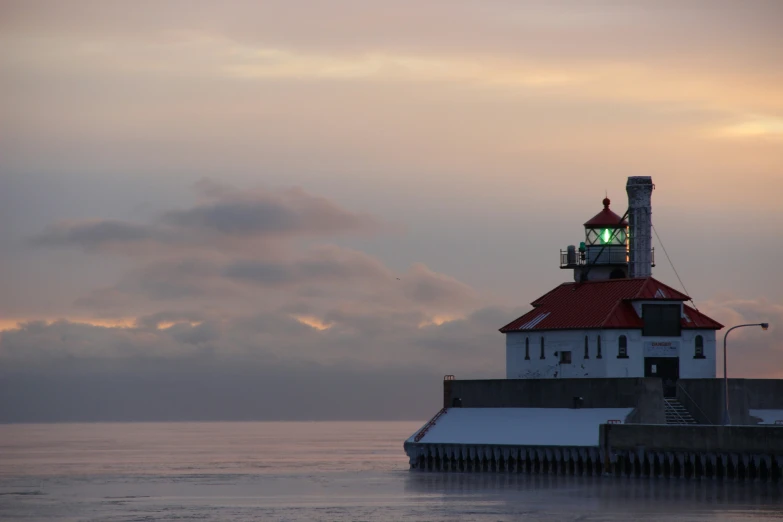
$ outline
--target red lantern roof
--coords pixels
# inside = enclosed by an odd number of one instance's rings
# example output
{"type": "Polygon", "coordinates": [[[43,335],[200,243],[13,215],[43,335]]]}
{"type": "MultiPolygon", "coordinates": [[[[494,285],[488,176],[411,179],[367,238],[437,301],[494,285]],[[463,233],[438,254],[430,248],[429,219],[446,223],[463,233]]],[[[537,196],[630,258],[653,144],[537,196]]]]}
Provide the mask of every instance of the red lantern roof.
{"type": "MultiPolygon", "coordinates": [[[[632,303],[637,300],[654,301],[685,301],[691,298],[651,277],[646,278],[616,279],[575,283],[564,283],[531,303],[534,309],[499,330],[503,333],[538,330],[591,329],[608,329],[612,328],[637,329],[643,328],[643,322],[634,309],[632,303]]],[[[683,305],[682,329],[720,329],[724,326],[687,305],[683,305]]]]}
{"type": "Polygon", "coordinates": [[[585,227],[627,227],[628,223],[626,220],[609,209],[610,201],[609,197],[603,200],[604,209],[584,224],[585,227]]]}

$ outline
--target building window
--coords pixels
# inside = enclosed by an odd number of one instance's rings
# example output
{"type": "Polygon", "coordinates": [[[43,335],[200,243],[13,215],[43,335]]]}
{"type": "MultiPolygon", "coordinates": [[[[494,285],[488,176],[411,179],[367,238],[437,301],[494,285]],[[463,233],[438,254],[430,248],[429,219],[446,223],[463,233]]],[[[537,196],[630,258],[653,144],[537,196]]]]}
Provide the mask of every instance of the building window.
{"type": "Polygon", "coordinates": [[[628,358],[627,349],[627,338],[625,335],[621,335],[618,340],[618,358],[628,358]]]}
{"type": "Polygon", "coordinates": [[[600,359],[602,358],[602,352],[601,337],[600,334],[597,338],[597,358],[600,359]]]}
{"type": "Polygon", "coordinates": [[[642,334],[644,336],[679,337],[681,334],[681,313],[680,304],[668,304],[664,305],[656,304],[642,304],[642,316],[644,324],[642,334]]]}
{"type": "Polygon", "coordinates": [[[525,342],[525,360],[530,360],[529,347],[529,338],[526,337],[525,342]]]}
{"type": "Polygon", "coordinates": [[[585,336],[584,343],[584,359],[589,359],[589,345],[588,336],[585,336]]]}
{"type": "Polygon", "coordinates": [[[560,364],[571,364],[571,351],[561,351],[560,354],[560,364]]]}
{"type": "Polygon", "coordinates": [[[697,335],[695,339],[695,352],[694,359],[705,359],[704,350],[704,343],[702,335],[697,335]]]}
{"type": "Polygon", "coordinates": [[[545,341],[543,335],[540,340],[540,359],[545,359],[545,341]]]}

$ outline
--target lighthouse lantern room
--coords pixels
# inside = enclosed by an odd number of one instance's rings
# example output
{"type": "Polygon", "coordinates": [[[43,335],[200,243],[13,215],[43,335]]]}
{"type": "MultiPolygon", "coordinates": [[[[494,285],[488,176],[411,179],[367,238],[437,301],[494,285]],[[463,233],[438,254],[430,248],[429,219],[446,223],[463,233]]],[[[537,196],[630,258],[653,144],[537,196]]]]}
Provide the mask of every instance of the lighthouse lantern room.
{"type": "Polygon", "coordinates": [[[611,210],[609,198],[604,198],[603,203],[603,210],[584,223],[585,233],[584,241],[579,244],[578,251],[574,245],[570,245],[564,253],[561,249],[561,268],[574,270],[574,280],[618,279],[628,277],[628,221],[611,210]]]}

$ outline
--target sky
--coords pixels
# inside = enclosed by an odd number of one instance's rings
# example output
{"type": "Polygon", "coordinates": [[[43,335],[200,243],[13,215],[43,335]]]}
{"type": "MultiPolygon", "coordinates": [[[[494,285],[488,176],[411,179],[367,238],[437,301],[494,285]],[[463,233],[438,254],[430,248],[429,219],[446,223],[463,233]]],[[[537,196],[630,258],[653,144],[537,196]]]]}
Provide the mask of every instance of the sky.
{"type": "Polygon", "coordinates": [[[0,12],[0,421],[93,420],[422,419],[437,411],[443,374],[467,378],[504,377],[504,340],[498,329],[529,309],[529,303],[572,275],[559,269],[559,250],[583,240],[583,223],[599,211],[606,195],[619,215],[626,209],[626,176],[652,175],[657,279],[682,289],[662,247],[700,310],[727,325],[768,320],[770,330],[744,329],[731,333],[729,368],[733,377],[783,377],[783,231],[783,5],[776,1],[383,1],[20,1],[2,0],[0,12]]]}

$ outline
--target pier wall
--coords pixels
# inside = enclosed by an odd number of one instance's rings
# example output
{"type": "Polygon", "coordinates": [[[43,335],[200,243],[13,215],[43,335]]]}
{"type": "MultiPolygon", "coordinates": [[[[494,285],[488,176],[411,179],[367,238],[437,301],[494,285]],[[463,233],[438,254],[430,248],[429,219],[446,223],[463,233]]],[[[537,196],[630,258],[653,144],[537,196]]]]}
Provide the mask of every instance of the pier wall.
{"type": "Polygon", "coordinates": [[[650,425],[604,424],[599,427],[599,444],[604,449],[629,449],[636,450],[641,448],[654,451],[715,452],[745,454],[755,454],[759,453],[783,455],[783,428],[776,426],[716,426],[694,425],[650,425]]]}
{"type": "Polygon", "coordinates": [[[574,406],[574,397],[582,397],[582,408],[636,408],[626,422],[649,424],[665,424],[663,396],[661,382],[659,378],[580,378],[578,379],[505,379],[483,380],[444,380],[444,407],[452,407],[454,399],[459,399],[463,408],[570,408],[574,406]]]}
{"type": "MultiPolygon", "coordinates": [[[[583,398],[581,406],[585,408],[635,408],[634,412],[626,422],[637,424],[665,424],[665,419],[661,381],[657,378],[581,378],[577,379],[500,379],[478,380],[444,380],[444,407],[452,407],[454,399],[459,399],[462,407],[471,408],[572,408],[574,397],[583,398]]],[[[756,425],[760,420],[750,415],[749,410],[756,409],[783,410],[783,379],[729,379],[729,409],[732,425],[756,425]]],[[[723,379],[679,379],[676,396],[699,424],[721,424],[723,413],[723,379]]]]}
{"type": "Polygon", "coordinates": [[[758,480],[779,482],[783,477],[783,428],[778,426],[718,426],[696,425],[683,426],[637,425],[612,425],[606,424],[599,427],[600,453],[605,457],[605,472],[617,476],[636,476],[693,478],[711,477],[738,480],[758,480]]]}
{"type": "MultiPolygon", "coordinates": [[[[749,409],[783,409],[783,379],[728,379],[729,395],[729,412],[731,419],[731,424],[752,425],[758,423],[758,419],[750,416],[749,409]]],[[[723,413],[723,379],[680,379],[678,382],[677,397],[699,423],[704,424],[721,424],[723,413]]]]}

